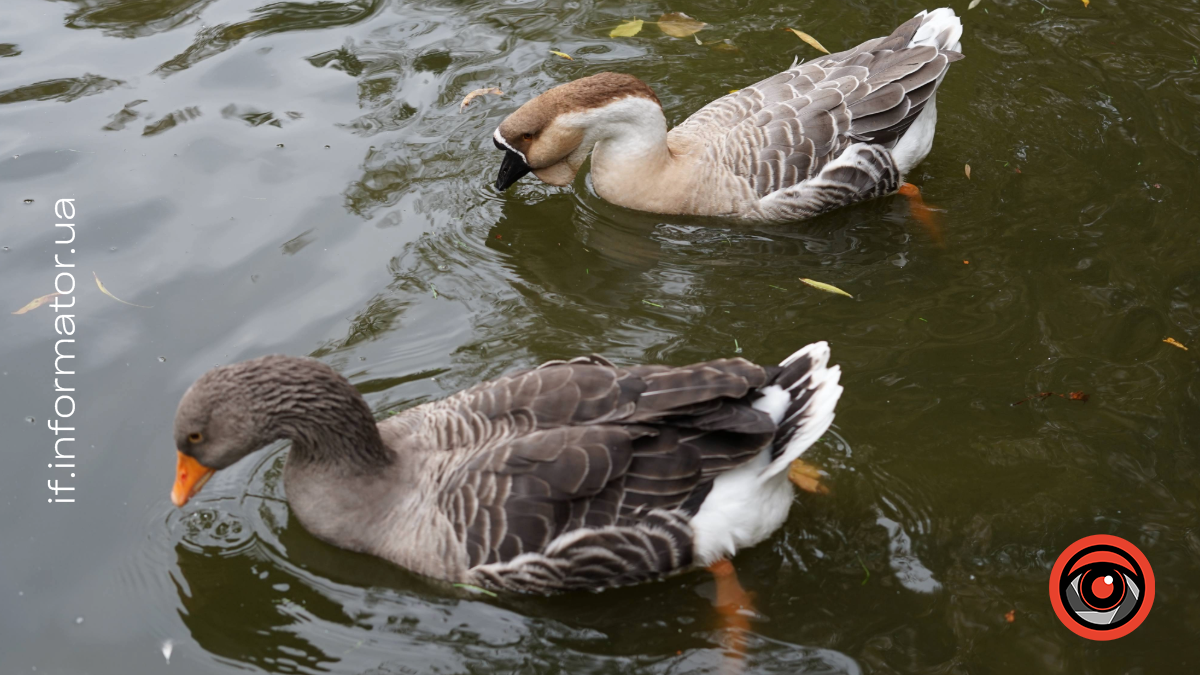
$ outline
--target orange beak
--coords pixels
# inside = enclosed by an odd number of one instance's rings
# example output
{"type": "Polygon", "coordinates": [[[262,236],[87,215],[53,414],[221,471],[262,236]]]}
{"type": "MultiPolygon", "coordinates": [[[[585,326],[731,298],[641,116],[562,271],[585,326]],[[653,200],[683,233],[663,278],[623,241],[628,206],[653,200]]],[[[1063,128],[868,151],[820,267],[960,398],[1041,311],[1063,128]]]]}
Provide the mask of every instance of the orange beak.
{"type": "Polygon", "coordinates": [[[184,506],[203,486],[215,471],[203,466],[194,458],[179,452],[177,464],[177,475],[171,495],[172,502],[178,507],[184,506]]]}

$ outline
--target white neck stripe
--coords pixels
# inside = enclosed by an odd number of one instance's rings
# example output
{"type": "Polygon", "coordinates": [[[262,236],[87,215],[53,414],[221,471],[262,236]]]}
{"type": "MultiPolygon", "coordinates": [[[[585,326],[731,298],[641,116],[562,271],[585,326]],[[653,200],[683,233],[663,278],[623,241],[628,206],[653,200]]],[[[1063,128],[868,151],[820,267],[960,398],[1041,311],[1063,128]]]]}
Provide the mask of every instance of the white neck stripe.
{"type": "Polygon", "coordinates": [[[511,146],[500,133],[499,128],[497,128],[493,135],[495,141],[503,146],[508,150],[518,155],[524,163],[528,166],[528,162],[524,154],[511,146]]]}

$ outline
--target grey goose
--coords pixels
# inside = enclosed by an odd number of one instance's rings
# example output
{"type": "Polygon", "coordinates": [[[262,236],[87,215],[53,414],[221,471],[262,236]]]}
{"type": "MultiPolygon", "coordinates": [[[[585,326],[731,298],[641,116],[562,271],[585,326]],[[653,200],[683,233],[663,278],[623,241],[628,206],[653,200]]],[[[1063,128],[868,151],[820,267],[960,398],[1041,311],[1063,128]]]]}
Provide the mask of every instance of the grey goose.
{"type": "Polygon", "coordinates": [[[695,567],[722,564],[739,549],[762,542],[784,523],[794,498],[788,466],[828,430],[841,392],[839,367],[828,365],[829,347],[821,341],[804,347],[776,366],[760,366],[738,357],[679,367],[652,365],[618,367],[597,356],[548,363],[479,384],[439,401],[422,404],[379,421],[348,380],[317,360],[271,355],[209,370],[184,393],[173,424],[178,463],[172,501],[182,508],[213,474],[280,438],[292,442],[284,469],[285,496],[297,520],[314,536],[336,546],[377,556],[420,574],[448,582],[530,593],[601,589],[659,579],[695,567]]]}

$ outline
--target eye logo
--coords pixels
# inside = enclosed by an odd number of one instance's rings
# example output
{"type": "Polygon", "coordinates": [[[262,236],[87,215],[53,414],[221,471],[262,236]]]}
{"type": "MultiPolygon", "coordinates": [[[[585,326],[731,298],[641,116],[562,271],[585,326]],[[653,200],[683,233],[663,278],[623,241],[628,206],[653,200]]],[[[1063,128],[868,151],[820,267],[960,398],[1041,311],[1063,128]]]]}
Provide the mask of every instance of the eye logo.
{"type": "Polygon", "coordinates": [[[1056,614],[1065,626],[1080,637],[1100,641],[1112,640],[1125,636],[1141,625],[1152,606],[1154,597],[1154,576],[1148,561],[1139,549],[1126,540],[1111,535],[1093,535],[1074,542],[1057,559],[1052,569],[1049,587],[1050,598],[1056,614]]]}

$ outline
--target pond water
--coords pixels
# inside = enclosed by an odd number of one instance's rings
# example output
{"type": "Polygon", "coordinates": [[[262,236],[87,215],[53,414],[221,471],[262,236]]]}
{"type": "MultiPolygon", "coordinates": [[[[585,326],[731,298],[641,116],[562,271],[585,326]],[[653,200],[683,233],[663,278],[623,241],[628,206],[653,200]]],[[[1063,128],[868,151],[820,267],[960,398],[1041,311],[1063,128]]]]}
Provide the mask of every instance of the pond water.
{"type": "Polygon", "coordinates": [[[1165,673],[1200,669],[1200,99],[1200,12],[1195,3],[1160,0],[986,0],[971,10],[960,0],[966,59],[952,66],[940,91],[938,136],[931,156],[910,176],[942,214],[941,240],[920,227],[902,197],[879,199],[802,223],[762,227],[638,214],[599,201],[582,175],[571,189],[550,188],[527,178],[503,196],[490,187],[501,159],[489,136],[506,113],[545,88],[606,69],[635,74],[653,86],[673,124],[711,100],[817,54],[783,27],[801,28],[835,51],[885,33],[927,5],[909,0],[886,2],[480,0],[5,0],[0,15],[0,267],[6,310],[0,323],[0,402],[5,464],[0,481],[0,673],[717,673],[731,668],[706,573],[614,592],[538,598],[456,595],[388,565],[318,543],[289,518],[278,477],[285,448],[273,447],[222,473],[182,513],[171,506],[173,410],[186,387],[207,368],[272,352],[315,356],[347,375],[380,414],[445,396],[482,379],[551,359],[597,352],[617,362],[683,363],[738,354],[767,364],[816,339],[829,340],[846,385],[835,427],[806,457],[825,471],[829,495],[801,493],[784,529],[735,560],[744,586],[758,597],[740,668],[753,673],[1165,673]],[[1158,596],[1142,628],[1114,642],[1090,642],[1066,631],[1046,594],[1053,560],[1077,538],[1104,532],[1135,542],[1153,564],[1158,596]],[[77,478],[46,465],[54,458],[54,309],[7,314],[51,290],[57,199],[75,198],[75,371],[77,478]],[[695,40],[669,38],[651,24],[632,39],[607,36],[620,21],[678,10],[711,24],[695,40]],[[75,503],[46,504],[48,479],[76,486],[75,503]],[[853,300],[807,288],[801,276],[840,286],[853,300]],[[505,91],[458,108],[467,92],[492,85],[505,91]],[[1081,392],[1087,403],[1054,396],[1012,405],[1032,394],[1081,392]]]}

